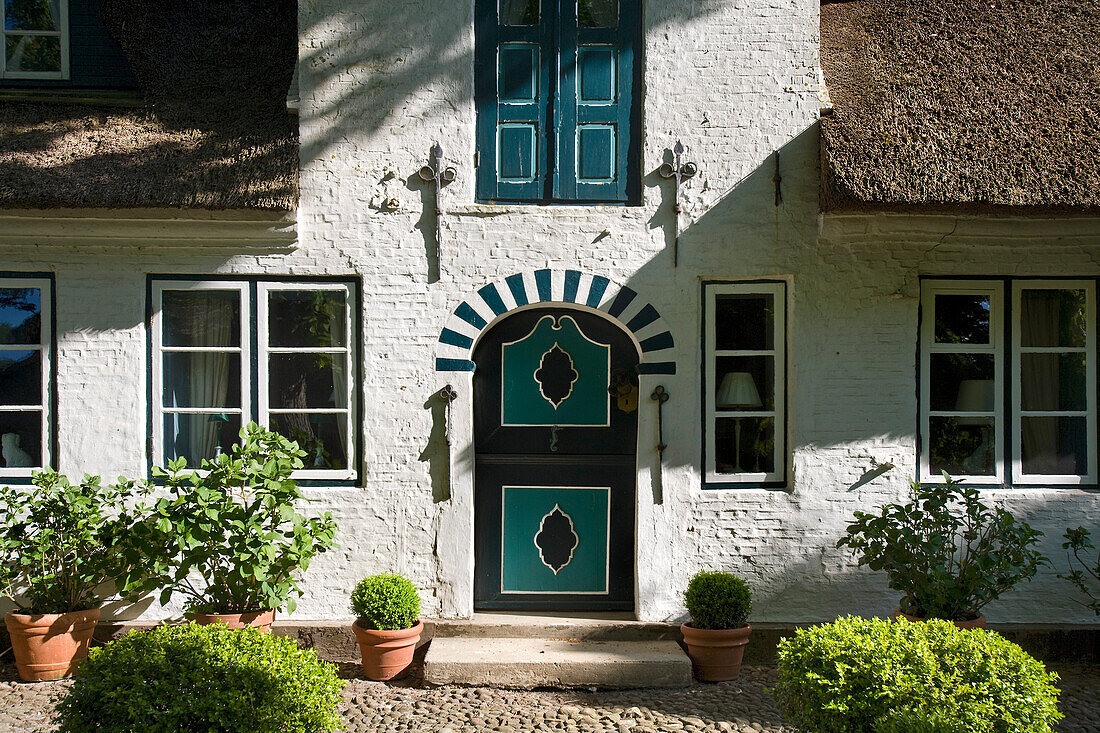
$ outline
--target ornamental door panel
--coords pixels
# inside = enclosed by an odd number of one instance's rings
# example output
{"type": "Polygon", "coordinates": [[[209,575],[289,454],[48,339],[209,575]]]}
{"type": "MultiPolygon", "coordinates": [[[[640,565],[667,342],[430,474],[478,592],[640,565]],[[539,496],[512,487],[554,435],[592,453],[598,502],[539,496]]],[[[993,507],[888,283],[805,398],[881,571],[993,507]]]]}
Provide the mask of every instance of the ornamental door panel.
{"type": "Polygon", "coordinates": [[[635,460],[637,421],[637,352],[630,338],[612,322],[590,313],[561,308],[542,308],[515,313],[491,329],[475,349],[475,607],[482,609],[556,609],[629,610],[633,609],[635,460]]]}

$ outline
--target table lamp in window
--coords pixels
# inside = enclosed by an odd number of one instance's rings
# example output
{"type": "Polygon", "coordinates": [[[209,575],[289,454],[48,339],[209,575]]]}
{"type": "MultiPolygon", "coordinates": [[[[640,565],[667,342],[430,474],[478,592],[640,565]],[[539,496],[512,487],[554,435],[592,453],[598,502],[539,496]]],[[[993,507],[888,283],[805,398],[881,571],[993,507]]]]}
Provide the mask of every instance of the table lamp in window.
{"type": "Polygon", "coordinates": [[[987,414],[994,412],[995,387],[993,379],[968,379],[960,382],[955,408],[956,412],[969,413],[981,413],[960,415],[954,418],[955,425],[978,428],[984,450],[981,472],[988,472],[992,466],[991,418],[987,414]]]}
{"type": "MultiPolygon", "coordinates": [[[[752,408],[760,407],[762,403],[754,380],[751,374],[747,372],[729,372],[724,375],[719,386],[716,398],[716,405],[719,410],[752,408]]],[[[735,457],[734,473],[740,473],[742,469],[740,465],[741,417],[735,415],[734,419],[735,457]]]]}
{"type": "Polygon", "coordinates": [[[221,437],[223,426],[230,421],[229,415],[224,413],[210,415],[207,420],[213,430],[215,443],[214,450],[214,459],[223,454],[223,449],[221,445],[221,437]]]}

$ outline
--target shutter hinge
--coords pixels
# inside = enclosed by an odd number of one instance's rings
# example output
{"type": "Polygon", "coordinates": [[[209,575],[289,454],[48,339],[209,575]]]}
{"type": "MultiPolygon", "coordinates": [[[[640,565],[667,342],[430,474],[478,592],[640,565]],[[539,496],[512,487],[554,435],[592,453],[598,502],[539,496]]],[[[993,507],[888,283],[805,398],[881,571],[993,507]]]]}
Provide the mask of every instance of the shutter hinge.
{"type": "Polygon", "coordinates": [[[476,150],[474,154],[474,166],[479,168],[480,164],[480,151],[476,150]]]}

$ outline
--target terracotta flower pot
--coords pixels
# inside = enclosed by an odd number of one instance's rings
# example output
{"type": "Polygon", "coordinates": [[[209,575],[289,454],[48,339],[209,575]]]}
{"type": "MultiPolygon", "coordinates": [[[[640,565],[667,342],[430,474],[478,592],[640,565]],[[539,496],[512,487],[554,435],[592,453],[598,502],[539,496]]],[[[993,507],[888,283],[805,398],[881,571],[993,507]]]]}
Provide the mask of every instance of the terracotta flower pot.
{"type": "Polygon", "coordinates": [[[414,627],[400,630],[376,630],[364,628],[357,622],[352,626],[361,650],[364,673],[370,680],[383,681],[394,679],[408,672],[411,665],[417,643],[423,630],[423,624],[419,619],[414,627]]]}
{"type": "Polygon", "coordinates": [[[263,632],[270,633],[275,614],[275,610],[266,610],[242,613],[220,614],[206,614],[194,613],[186,614],[186,618],[200,625],[207,625],[217,623],[223,623],[234,629],[240,629],[250,626],[258,628],[263,632]]]}
{"type": "Polygon", "coordinates": [[[714,682],[733,680],[738,677],[742,663],[743,656],[751,631],[751,625],[733,629],[699,629],[685,623],[680,626],[693,666],[695,677],[701,681],[714,682]]]}
{"type": "Polygon", "coordinates": [[[11,612],[4,618],[11,641],[18,671],[22,679],[29,682],[55,680],[73,675],[82,661],[87,657],[92,636],[100,615],[100,610],[96,608],[69,613],[32,615],[11,612]]]}
{"type": "MultiPolygon", "coordinates": [[[[952,621],[959,629],[965,629],[986,628],[987,620],[983,614],[974,619],[963,621],[952,621]]],[[[927,619],[923,617],[914,616],[901,612],[900,607],[894,610],[892,617],[895,619],[903,618],[912,622],[922,622],[927,619]]]]}

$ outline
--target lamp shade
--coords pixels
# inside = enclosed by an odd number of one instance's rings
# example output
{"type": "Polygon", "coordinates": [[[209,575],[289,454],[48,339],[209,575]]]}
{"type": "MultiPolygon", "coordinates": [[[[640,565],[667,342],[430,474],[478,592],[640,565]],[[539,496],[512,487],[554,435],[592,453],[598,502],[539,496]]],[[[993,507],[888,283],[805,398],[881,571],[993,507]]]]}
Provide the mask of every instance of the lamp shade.
{"type": "Polygon", "coordinates": [[[719,386],[716,398],[716,405],[720,408],[749,407],[759,407],[762,403],[753,378],[751,374],[746,372],[730,372],[725,374],[719,386]]]}
{"type": "MultiPolygon", "coordinates": [[[[995,395],[994,380],[988,379],[961,380],[955,407],[956,411],[990,413],[994,411],[994,401],[995,395]]],[[[955,422],[960,425],[984,425],[989,424],[989,418],[984,416],[961,416],[955,418],[955,422]]]]}

